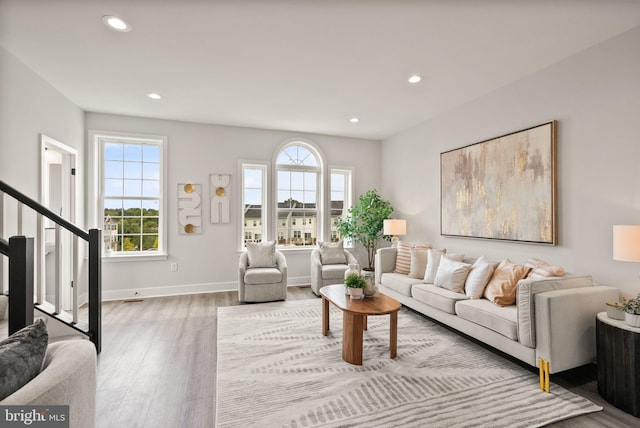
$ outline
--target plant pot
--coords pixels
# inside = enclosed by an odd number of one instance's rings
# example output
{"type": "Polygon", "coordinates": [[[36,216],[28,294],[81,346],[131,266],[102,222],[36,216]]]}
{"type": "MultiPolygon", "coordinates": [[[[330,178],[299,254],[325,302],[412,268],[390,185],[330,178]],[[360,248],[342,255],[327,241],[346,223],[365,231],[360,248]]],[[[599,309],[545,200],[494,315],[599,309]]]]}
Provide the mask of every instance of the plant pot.
{"type": "Polygon", "coordinates": [[[622,305],[621,304],[617,302],[606,302],[606,311],[609,318],[619,320],[624,320],[625,318],[625,312],[618,308],[622,305]]]}
{"type": "Polygon", "coordinates": [[[350,294],[351,299],[356,300],[362,299],[364,297],[363,290],[362,288],[348,288],[349,296],[350,294]]]}
{"type": "Polygon", "coordinates": [[[631,314],[625,312],[625,323],[630,326],[638,328],[640,328],[640,315],[631,314]]]}
{"type": "MultiPolygon", "coordinates": [[[[351,274],[356,273],[354,274],[358,274],[360,273],[359,266],[357,263],[353,263],[348,265],[348,267],[345,271],[344,275],[344,279],[345,279],[351,274]]],[[[349,294],[349,289],[345,287],[345,294],[349,294]]]]}
{"type": "Polygon", "coordinates": [[[365,288],[363,290],[364,295],[367,297],[374,296],[377,290],[375,284],[375,271],[367,270],[362,270],[361,274],[365,280],[366,284],[365,288]]]}

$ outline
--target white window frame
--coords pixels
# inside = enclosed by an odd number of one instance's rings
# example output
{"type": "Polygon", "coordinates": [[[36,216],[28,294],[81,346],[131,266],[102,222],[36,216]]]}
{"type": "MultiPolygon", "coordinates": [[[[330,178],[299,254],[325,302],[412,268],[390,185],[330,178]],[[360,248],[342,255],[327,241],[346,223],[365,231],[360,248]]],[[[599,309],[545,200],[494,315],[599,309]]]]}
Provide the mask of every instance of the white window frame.
{"type": "Polygon", "coordinates": [[[239,238],[239,250],[242,251],[245,247],[244,242],[245,236],[244,231],[247,226],[243,226],[247,221],[244,216],[245,204],[245,197],[244,193],[245,187],[245,178],[244,173],[245,169],[258,169],[262,171],[262,193],[261,197],[262,201],[261,216],[259,223],[260,227],[260,234],[263,241],[269,236],[268,229],[267,231],[269,208],[269,164],[266,162],[243,160],[238,161],[238,175],[240,183],[240,204],[239,213],[240,217],[238,234],[239,238]]]}
{"type": "Polygon", "coordinates": [[[95,228],[102,229],[103,225],[104,204],[103,193],[104,176],[103,165],[103,141],[110,140],[128,141],[137,144],[151,144],[160,146],[160,170],[161,174],[160,183],[160,197],[155,199],[159,199],[160,212],[158,220],[158,250],[151,254],[143,251],[127,252],[102,253],[103,261],[133,261],[156,260],[166,260],[168,256],[168,239],[167,220],[168,216],[167,203],[167,152],[168,140],[166,136],[92,130],[89,133],[89,159],[91,166],[89,197],[94,203],[89,205],[89,221],[95,228]]]}
{"type": "MultiPolygon", "coordinates": [[[[329,184],[328,185],[327,211],[328,215],[327,223],[327,229],[329,232],[329,239],[331,239],[331,232],[333,225],[333,221],[331,215],[331,194],[333,189],[331,187],[331,178],[333,174],[341,174],[345,176],[344,191],[343,217],[347,215],[347,210],[353,206],[354,196],[354,168],[352,167],[330,166],[327,179],[329,184]]],[[[353,244],[352,239],[348,238],[343,239],[345,248],[353,248],[353,244]]]]}
{"type": "MultiPolygon", "coordinates": [[[[273,202],[272,213],[274,217],[273,227],[275,227],[273,235],[277,235],[278,221],[278,183],[277,176],[279,170],[284,170],[306,172],[312,171],[317,172],[316,193],[317,197],[316,202],[317,221],[316,242],[325,241],[325,226],[324,228],[325,210],[325,189],[327,189],[325,182],[327,176],[325,159],[320,149],[313,143],[309,140],[304,138],[292,138],[287,140],[277,147],[274,153],[272,162],[273,164],[274,177],[272,185],[273,202]],[[277,158],[287,147],[299,145],[304,147],[310,151],[318,161],[318,167],[303,166],[299,166],[283,168],[278,168],[277,158]]],[[[308,245],[306,246],[284,246],[277,248],[281,251],[309,251],[318,245],[308,245]]]]}

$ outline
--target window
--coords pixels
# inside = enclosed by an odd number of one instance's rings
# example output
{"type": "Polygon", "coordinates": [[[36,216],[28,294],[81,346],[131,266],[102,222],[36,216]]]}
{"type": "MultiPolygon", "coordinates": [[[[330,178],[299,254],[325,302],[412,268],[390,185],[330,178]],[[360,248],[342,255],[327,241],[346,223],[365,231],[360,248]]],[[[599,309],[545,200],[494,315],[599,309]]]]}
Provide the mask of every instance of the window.
{"type": "Polygon", "coordinates": [[[247,164],[243,163],[241,175],[243,193],[242,198],[242,212],[244,228],[241,235],[244,237],[243,245],[247,242],[262,242],[262,237],[266,235],[266,231],[264,230],[266,211],[266,186],[267,166],[263,164],[247,164]],[[253,236],[253,241],[250,237],[253,236]]]}
{"type": "Polygon", "coordinates": [[[92,132],[97,170],[97,222],[104,231],[104,256],[166,254],[165,242],[166,232],[165,220],[166,208],[164,199],[165,179],[164,155],[166,147],[166,139],[162,137],[124,135],[92,132]]]}
{"type": "Polygon", "coordinates": [[[352,184],[353,170],[349,167],[324,169],[321,155],[310,142],[296,139],[284,143],[274,154],[273,162],[274,174],[269,173],[269,164],[261,162],[240,162],[243,194],[242,211],[240,242],[247,237],[244,231],[252,231],[254,240],[276,239],[280,248],[295,248],[315,246],[319,240],[339,241],[340,237],[336,226],[341,218],[345,216],[352,201],[352,184]],[[248,226],[256,221],[256,227],[248,226]],[[267,181],[273,176],[273,182],[267,181]]]}
{"type": "Polygon", "coordinates": [[[321,171],[320,157],[312,146],[302,141],[297,141],[285,145],[276,156],[276,166],[277,172],[276,176],[277,202],[276,210],[278,219],[291,219],[290,226],[302,225],[302,230],[293,231],[288,225],[282,226],[285,238],[284,246],[308,246],[315,245],[320,232],[309,219],[320,217],[319,208],[321,204],[319,188],[320,188],[321,171]]]}
{"type": "MultiPolygon", "coordinates": [[[[330,189],[331,241],[334,242],[340,241],[341,237],[337,229],[337,225],[347,214],[347,210],[351,207],[352,201],[352,170],[348,169],[331,169],[330,176],[330,189]]],[[[348,246],[352,245],[349,239],[344,243],[348,246]]]]}

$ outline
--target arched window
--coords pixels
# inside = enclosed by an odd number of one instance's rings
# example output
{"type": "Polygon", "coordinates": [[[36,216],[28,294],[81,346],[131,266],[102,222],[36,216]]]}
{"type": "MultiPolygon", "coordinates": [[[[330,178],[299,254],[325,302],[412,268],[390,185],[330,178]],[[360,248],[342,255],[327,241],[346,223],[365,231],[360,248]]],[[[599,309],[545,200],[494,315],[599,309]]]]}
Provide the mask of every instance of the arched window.
{"type": "Polygon", "coordinates": [[[312,246],[316,244],[322,232],[317,225],[322,225],[322,162],[319,153],[309,143],[302,141],[293,141],[282,147],[276,157],[276,222],[278,241],[279,246],[312,246]]]}

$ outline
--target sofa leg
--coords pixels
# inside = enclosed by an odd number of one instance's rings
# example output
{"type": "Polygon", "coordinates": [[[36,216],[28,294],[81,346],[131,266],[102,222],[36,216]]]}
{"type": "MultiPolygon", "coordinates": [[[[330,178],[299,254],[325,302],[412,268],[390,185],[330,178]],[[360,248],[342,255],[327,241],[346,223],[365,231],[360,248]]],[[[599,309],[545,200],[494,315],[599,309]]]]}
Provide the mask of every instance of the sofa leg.
{"type": "Polygon", "coordinates": [[[542,359],[544,358],[539,358],[539,367],[540,385],[540,389],[548,393],[550,392],[550,386],[549,361],[542,359]]]}

